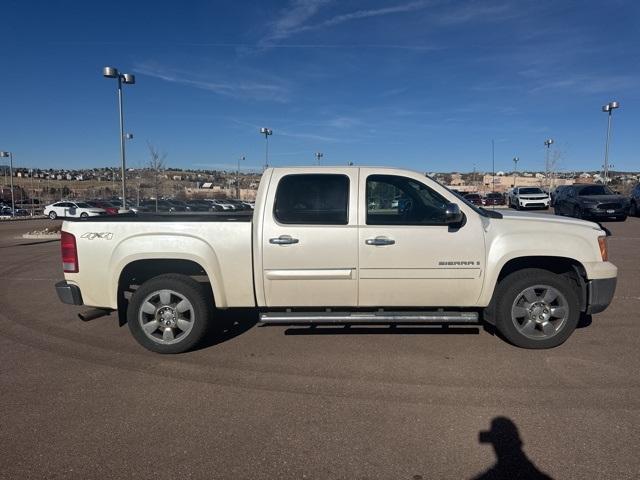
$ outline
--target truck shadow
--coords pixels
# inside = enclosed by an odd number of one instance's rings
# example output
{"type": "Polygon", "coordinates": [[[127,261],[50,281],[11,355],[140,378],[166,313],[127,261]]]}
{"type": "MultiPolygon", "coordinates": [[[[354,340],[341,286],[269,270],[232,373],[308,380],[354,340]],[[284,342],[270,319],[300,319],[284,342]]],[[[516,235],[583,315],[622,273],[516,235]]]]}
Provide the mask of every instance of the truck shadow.
{"type": "Polygon", "coordinates": [[[475,326],[471,327],[467,326],[462,327],[444,326],[427,326],[423,327],[413,326],[392,326],[303,326],[286,328],[284,335],[386,335],[479,335],[479,327],[475,326]]]}
{"type": "MultiPolygon", "coordinates": [[[[283,334],[287,336],[340,335],[478,335],[481,329],[492,335],[499,335],[494,327],[486,323],[470,326],[451,326],[443,325],[423,326],[401,325],[360,325],[356,326],[350,325],[309,325],[287,326],[283,334]]],[[[258,313],[255,309],[235,309],[227,311],[217,311],[216,318],[212,321],[210,329],[206,336],[194,350],[199,350],[223,343],[243,334],[257,325],[259,320],[258,313]]],[[[591,325],[591,315],[582,315],[576,328],[585,328],[591,325]]],[[[260,328],[273,328],[278,326],[261,325],[260,328]]]]}
{"type": "Polygon", "coordinates": [[[513,421],[506,417],[500,416],[492,419],[490,430],[479,432],[478,440],[480,444],[490,444],[493,448],[496,458],[495,464],[487,470],[472,478],[476,480],[522,479],[531,480],[553,480],[550,476],[539,470],[522,449],[523,443],[517,427],[513,421]]]}
{"type": "Polygon", "coordinates": [[[217,311],[215,319],[211,322],[211,326],[208,331],[205,337],[194,350],[198,350],[210,347],[230,340],[246,332],[255,326],[258,322],[258,313],[253,309],[234,309],[231,311],[217,311]]]}
{"type": "Polygon", "coordinates": [[[576,328],[580,329],[581,328],[585,328],[589,327],[592,323],[592,316],[587,314],[582,313],[579,320],[576,328]]]}

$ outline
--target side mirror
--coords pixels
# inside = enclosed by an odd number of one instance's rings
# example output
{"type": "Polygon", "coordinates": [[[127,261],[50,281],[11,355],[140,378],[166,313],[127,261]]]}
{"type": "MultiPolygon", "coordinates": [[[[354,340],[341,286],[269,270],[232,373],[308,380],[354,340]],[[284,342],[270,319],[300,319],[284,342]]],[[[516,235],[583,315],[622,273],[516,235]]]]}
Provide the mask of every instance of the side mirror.
{"type": "Polygon", "coordinates": [[[456,203],[449,203],[446,205],[445,216],[445,224],[454,224],[461,223],[464,217],[459,207],[456,203]]]}

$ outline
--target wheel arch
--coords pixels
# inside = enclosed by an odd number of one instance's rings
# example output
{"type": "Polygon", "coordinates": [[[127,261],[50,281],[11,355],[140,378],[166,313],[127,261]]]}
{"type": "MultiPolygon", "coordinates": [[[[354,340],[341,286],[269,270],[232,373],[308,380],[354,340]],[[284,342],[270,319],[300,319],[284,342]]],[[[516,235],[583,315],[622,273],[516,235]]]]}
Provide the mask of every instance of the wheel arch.
{"type": "Polygon", "coordinates": [[[493,323],[492,318],[493,307],[496,291],[503,279],[512,273],[525,269],[534,268],[546,270],[559,275],[565,275],[572,281],[572,285],[576,292],[579,298],[581,311],[585,311],[587,307],[587,274],[584,265],[576,259],[562,256],[534,255],[530,256],[521,256],[509,259],[503,263],[496,278],[491,286],[487,291],[490,295],[486,309],[487,313],[484,317],[489,323],[493,323]]]}
{"type": "Polygon", "coordinates": [[[122,268],[118,276],[117,291],[117,302],[120,325],[126,324],[126,314],[128,302],[128,296],[130,292],[148,280],[163,274],[178,274],[188,276],[201,282],[214,305],[217,297],[216,292],[216,282],[212,281],[212,277],[200,263],[191,259],[173,258],[144,258],[129,262],[122,268]]]}

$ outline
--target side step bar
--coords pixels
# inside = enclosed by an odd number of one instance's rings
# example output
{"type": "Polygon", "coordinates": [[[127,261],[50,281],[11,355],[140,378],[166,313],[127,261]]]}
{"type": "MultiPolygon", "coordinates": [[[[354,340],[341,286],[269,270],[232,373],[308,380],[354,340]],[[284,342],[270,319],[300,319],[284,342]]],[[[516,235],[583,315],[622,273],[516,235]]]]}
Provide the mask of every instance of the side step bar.
{"type": "Polygon", "coordinates": [[[260,314],[260,323],[267,325],[310,324],[461,324],[478,323],[478,312],[430,311],[386,311],[364,312],[330,312],[269,312],[260,314]]]}

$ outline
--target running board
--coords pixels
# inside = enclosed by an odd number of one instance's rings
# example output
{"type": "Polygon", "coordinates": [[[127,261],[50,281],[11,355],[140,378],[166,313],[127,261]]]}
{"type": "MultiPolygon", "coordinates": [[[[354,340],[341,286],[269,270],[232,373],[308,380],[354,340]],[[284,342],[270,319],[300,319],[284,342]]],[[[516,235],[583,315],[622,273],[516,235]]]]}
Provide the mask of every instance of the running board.
{"type": "Polygon", "coordinates": [[[267,325],[308,324],[461,324],[478,323],[478,312],[444,311],[387,311],[365,312],[330,312],[269,312],[260,314],[260,323],[267,325]]]}

